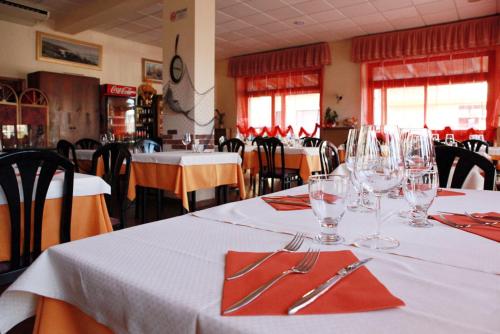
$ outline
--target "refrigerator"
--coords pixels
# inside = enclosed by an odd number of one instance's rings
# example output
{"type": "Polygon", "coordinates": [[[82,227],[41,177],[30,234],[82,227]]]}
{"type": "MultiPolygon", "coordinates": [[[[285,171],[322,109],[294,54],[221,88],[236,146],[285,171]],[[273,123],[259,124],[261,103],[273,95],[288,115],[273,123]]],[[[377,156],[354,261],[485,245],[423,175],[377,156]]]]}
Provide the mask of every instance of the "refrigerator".
{"type": "Polygon", "coordinates": [[[101,134],[110,133],[114,135],[116,141],[128,141],[133,140],[136,132],[135,119],[135,110],[136,108],[135,99],[137,95],[137,91],[136,87],[111,84],[103,84],[101,88],[101,134]]]}

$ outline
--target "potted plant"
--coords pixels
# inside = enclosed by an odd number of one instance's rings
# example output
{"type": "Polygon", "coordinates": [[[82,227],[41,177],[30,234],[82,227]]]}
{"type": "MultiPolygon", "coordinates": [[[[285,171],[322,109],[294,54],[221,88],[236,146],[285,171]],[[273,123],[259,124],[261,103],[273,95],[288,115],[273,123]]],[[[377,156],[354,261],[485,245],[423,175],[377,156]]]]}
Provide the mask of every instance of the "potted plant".
{"type": "Polygon", "coordinates": [[[325,123],[326,127],[332,127],[336,126],[337,118],[338,120],[338,115],[336,111],[331,109],[330,107],[327,107],[325,114],[325,123]]]}

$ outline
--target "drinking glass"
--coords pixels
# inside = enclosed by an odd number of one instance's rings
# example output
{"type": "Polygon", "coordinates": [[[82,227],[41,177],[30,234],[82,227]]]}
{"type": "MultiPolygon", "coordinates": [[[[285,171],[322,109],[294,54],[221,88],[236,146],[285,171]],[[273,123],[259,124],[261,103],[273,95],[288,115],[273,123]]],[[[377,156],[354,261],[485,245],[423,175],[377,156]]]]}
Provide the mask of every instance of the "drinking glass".
{"type": "Polygon", "coordinates": [[[371,125],[361,127],[358,138],[357,151],[354,167],[354,172],[355,176],[363,187],[374,195],[376,199],[375,208],[376,219],[377,225],[375,234],[369,235],[355,241],[356,246],[374,249],[391,249],[399,246],[399,242],[394,238],[381,235],[381,198],[390,191],[401,184],[404,174],[404,167],[400,133],[398,127],[388,125],[379,127],[371,125]]]}
{"type": "Polygon", "coordinates": [[[424,172],[433,168],[435,161],[434,145],[433,144],[430,130],[423,128],[416,128],[414,129],[407,129],[403,144],[403,149],[405,169],[415,173],[424,172]]]}
{"type": "Polygon", "coordinates": [[[187,150],[187,146],[191,143],[191,134],[189,133],[185,133],[182,138],[182,142],[185,147],[186,151],[187,150]]]}
{"type": "Polygon", "coordinates": [[[433,133],[432,136],[432,140],[435,141],[439,142],[440,140],[439,134],[433,133]]]}
{"type": "Polygon", "coordinates": [[[100,141],[102,145],[106,145],[108,142],[108,138],[106,134],[102,134],[100,137],[100,141]]]}
{"type": "Polygon", "coordinates": [[[406,173],[407,176],[403,182],[403,193],[411,208],[409,225],[415,227],[432,227],[433,225],[427,218],[427,212],[437,194],[438,186],[438,175],[436,170],[428,170],[424,172],[412,173],[411,170],[406,173]]]}
{"type": "Polygon", "coordinates": [[[350,181],[352,185],[352,188],[349,193],[347,204],[347,209],[354,212],[368,212],[372,211],[367,195],[369,195],[363,189],[356,178],[353,170],[356,157],[356,152],[359,129],[349,129],[347,141],[345,147],[345,166],[349,173],[350,181]]]}
{"type": "Polygon", "coordinates": [[[483,134],[478,134],[480,135],[476,135],[478,136],[477,139],[483,141],[485,141],[484,136],[483,134]]]}
{"type": "Polygon", "coordinates": [[[454,134],[446,134],[445,139],[446,144],[452,146],[454,146],[455,141],[454,136],[454,134]]]}
{"type": "Polygon", "coordinates": [[[348,178],[345,176],[326,174],[314,175],[309,178],[309,196],[312,209],[320,225],[320,232],[314,240],[322,244],[331,245],[341,243],[344,239],[337,233],[337,227],[345,212],[345,198],[347,194],[348,184],[348,178]]]}

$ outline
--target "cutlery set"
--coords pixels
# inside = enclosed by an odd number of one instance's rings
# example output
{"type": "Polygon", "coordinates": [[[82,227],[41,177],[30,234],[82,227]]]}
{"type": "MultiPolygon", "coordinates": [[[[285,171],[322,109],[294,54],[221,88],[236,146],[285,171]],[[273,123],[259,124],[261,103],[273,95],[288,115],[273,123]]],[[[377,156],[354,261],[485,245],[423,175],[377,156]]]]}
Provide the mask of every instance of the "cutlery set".
{"type": "Polygon", "coordinates": [[[467,212],[461,213],[448,212],[444,211],[439,211],[439,216],[443,223],[452,227],[461,229],[466,228],[482,226],[487,226],[500,228],[500,217],[492,215],[473,215],[467,212]],[[445,215],[452,215],[461,217],[465,217],[469,219],[475,223],[467,224],[458,224],[452,221],[444,216],[445,215]]]}
{"type": "MultiPolygon", "coordinates": [[[[282,279],[289,275],[296,274],[306,274],[310,272],[317,262],[320,254],[320,250],[309,248],[301,260],[292,267],[282,272],[250,293],[246,296],[226,309],[222,314],[228,314],[238,310],[249,304],[282,279]]],[[[317,299],[328,291],[341,280],[361,267],[373,258],[368,258],[363,260],[353,263],[341,269],[332,277],[320,285],[305,294],[288,309],[288,314],[292,315],[311,304],[317,299]]],[[[292,240],[284,247],[276,251],[249,265],[226,279],[231,280],[241,277],[250,272],[259,266],[273,256],[281,252],[297,252],[305,238],[304,234],[296,234],[292,240]]]]}

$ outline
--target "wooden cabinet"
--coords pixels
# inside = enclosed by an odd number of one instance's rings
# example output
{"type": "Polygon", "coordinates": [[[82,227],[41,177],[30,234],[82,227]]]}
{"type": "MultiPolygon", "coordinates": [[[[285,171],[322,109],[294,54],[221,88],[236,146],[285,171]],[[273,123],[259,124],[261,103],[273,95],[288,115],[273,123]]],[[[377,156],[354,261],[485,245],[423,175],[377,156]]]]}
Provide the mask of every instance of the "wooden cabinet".
{"type": "Polygon", "coordinates": [[[59,139],[65,139],[71,142],[74,142],[82,138],[88,138],[99,139],[99,88],[100,82],[98,78],[49,72],[35,72],[28,74],[28,86],[32,88],[38,88],[47,95],[49,102],[49,145],[55,145],[59,139]]]}
{"type": "Polygon", "coordinates": [[[353,129],[350,127],[332,127],[330,128],[322,128],[320,132],[320,136],[322,140],[327,140],[331,142],[337,146],[337,147],[345,142],[347,139],[348,134],[350,129],[353,129]]]}

